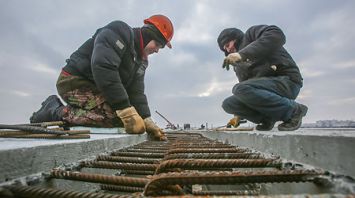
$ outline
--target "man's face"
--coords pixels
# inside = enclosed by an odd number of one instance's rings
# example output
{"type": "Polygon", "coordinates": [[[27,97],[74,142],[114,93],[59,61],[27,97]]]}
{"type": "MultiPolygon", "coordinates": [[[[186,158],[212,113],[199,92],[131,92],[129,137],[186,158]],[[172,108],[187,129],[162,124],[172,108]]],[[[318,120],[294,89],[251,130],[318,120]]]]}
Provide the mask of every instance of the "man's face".
{"type": "Polygon", "coordinates": [[[237,40],[232,40],[228,42],[223,46],[225,47],[223,47],[226,52],[228,52],[228,54],[231,53],[235,53],[236,51],[235,45],[236,41],[237,40]]]}
{"type": "Polygon", "coordinates": [[[158,41],[154,40],[152,40],[145,46],[144,51],[144,52],[147,56],[152,54],[154,53],[158,53],[160,48],[161,49],[163,48],[162,43],[161,45],[158,41]]]}

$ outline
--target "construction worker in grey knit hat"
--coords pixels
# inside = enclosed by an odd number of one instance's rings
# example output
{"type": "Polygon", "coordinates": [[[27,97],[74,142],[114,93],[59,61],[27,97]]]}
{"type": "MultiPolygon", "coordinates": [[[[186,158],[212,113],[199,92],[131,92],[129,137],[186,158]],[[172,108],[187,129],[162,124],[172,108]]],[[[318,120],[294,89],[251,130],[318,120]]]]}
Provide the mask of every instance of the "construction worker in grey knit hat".
{"type": "Polygon", "coordinates": [[[167,140],[164,132],[153,122],[144,89],[144,78],[148,63],[148,56],[167,46],[171,48],[170,42],[174,32],[172,23],[169,18],[163,15],[154,15],[144,20],[144,26],[137,28],[133,28],[121,21],[114,21],[96,31],[95,34],[84,43],[67,59],[67,63],[63,68],[57,82],[57,89],[60,96],[68,105],[63,105],[60,99],[55,95],[50,96],[42,103],[42,107],[30,117],[30,122],[33,123],[63,120],[69,126],[115,127],[124,127],[126,132],[132,134],[141,134],[146,131],[151,138],[155,140],[167,140]]]}
{"type": "Polygon", "coordinates": [[[262,131],[267,131],[272,129],[277,121],[282,121],[277,130],[284,131],[291,131],[296,130],[301,126],[302,118],[307,114],[308,107],[295,101],[303,84],[303,79],[297,65],[290,55],[283,46],[286,40],[284,34],[280,28],[274,25],[257,25],[251,27],[244,33],[240,30],[236,28],[228,28],[223,30],[220,34],[217,40],[220,50],[224,52],[225,57],[222,67],[228,70],[232,66],[239,81],[232,89],[233,95],[227,98],[223,101],[222,107],[227,113],[235,115],[226,125],[238,127],[240,118],[245,119],[257,124],[256,129],[262,131]]]}

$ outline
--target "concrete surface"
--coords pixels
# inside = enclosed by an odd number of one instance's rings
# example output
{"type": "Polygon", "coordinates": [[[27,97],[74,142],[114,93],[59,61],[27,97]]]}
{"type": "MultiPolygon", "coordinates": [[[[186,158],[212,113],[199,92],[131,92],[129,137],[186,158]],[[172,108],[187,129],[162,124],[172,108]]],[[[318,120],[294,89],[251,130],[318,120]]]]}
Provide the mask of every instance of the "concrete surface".
{"type": "Polygon", "coordinates": [[[139,143],[146,140],[146,135],[130,135],[122,133],[118,133],[116,129],[107,130],[97,129],[91,129],[91,132],[97,133],[99,134],[91,134],[91,139],[65,140],[37,139],[5,138],[0,138],[0,183],[37,173],[47,171],[64,164],[75,162],[86,158],[90,158],[102,153],[129,146],[139,143]]]}
{"type": "Polygon", "coordinates": [[[245,132],[233,131],[235,132],[225,131],[220,132],[210,131],[199,132],[209,138],[218,140],[242,147],[248,147],[263,153],[278,155],[283,159],[289,160],[316,167],[336,173],[346,175],[355,178],[355,170],[354,166],[355,162],[355,129],[309,129],[305,128],[292,132],[280,132],[274,129],[274,130],[267,132],[251,131],[245,132]]]}

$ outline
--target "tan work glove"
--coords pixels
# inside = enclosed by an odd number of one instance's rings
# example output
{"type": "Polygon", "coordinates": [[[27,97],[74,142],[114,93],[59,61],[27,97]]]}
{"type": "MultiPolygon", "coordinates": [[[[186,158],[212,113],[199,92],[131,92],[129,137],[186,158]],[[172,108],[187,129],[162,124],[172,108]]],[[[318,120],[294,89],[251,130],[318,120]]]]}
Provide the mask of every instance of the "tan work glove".
{"type": "Polygon", "coordinates": [[[162,129],[155,124],[151,117],[147,117],[149,118],[145,118],[144,121],[146,128],[146,130],[148,134],[152,139],[160,141],[165,141],[167,140],[167,136],[166,138],[165,134],[162,129]]]}
{"type": "Polygon", "coordinates": [[[240,117],[238,116],[234,116],[234,118],[230,119],[230,120],[227,124],[227,128],[234,127],[235,128],[239,126],[240,124],[240,117]]]}
{"type": "MultiPolygon", "coordinates": [[[[231,53],[224,59],[223,68],[227,66],[225,65],[234,64],[241,61],[242,59],[242,58],[239,53],[235,52],[237,53],[231,53]]],[[[229,68],[230,67],[226,68],[228,70],[229,68]]]]}
{"type": "Polygon", "coordinates": [[[124,125],[125,129],[126,132],[130,134],[141,134],[145,132],[145,125],[143,120],[134,107],[129,107],[122,110],[117,110],[116,112],[117,116],[121,119],[124,125]]]}

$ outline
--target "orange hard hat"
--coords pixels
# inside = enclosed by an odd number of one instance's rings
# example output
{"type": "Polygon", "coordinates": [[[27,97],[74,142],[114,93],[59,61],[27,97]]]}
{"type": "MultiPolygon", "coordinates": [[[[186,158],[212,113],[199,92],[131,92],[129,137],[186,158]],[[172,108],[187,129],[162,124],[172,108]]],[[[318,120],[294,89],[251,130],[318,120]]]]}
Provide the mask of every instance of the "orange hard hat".
{"type": "Polygon", "coordinates": [[[151,24],[155,26],[160,32],[163,35],[167,42],[166,44],[169,48],[173,48],[172,47],[170,42],[173,36],[174,32],[173,24],[172,23],[169,18],[163,15],[154,15],[144,20],[144,24],[151,24]]]}

